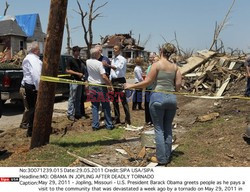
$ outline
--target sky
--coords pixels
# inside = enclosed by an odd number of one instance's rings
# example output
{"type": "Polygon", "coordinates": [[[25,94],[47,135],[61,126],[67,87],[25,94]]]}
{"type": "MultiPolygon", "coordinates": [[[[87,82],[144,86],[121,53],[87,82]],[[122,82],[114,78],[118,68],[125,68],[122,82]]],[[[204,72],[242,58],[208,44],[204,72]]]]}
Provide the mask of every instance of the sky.
{"type": "MultiPolygon", "coordinates": [[[[103,17],[98,18],[93,24],[94,38],[94,43],[100,43],[100,36],[110,35],[120,33],[128,33],[132,30],[132,37],[138,40],[140,35],[140,45],[145,45],[145,49],[149,51],[158,51],[158,47],[166,41],[170,42],[174,42],[175,37],[174,33],[176,32],[178,41],[180,46],[183,50],[198,50],[209,49],[212,42],[215,25],[216,22],[220,23],[225,16],[233,0],[96,0],[95,6],[98,6],[108,2],[108,4],[100,10],[103,17]]],[[[227,25],[221,33],[220,38],[223,42],[227,52],[229,47],[234,49],[238,48],[248,53],[250,52],[250,10],[250,0],[237,0],[230,15],[227,25]]],[[[6,15],[14,15],[38,13],[40,16],[43,31],[46,33],[48,21],[50,4],[50,0],[7,0],[10,6],[6,15]]],[[[76,0],[68,0],[68,14],[71,33],[71,45],[85,46],[83,35],[83,30],[81,26],[81,16],[75,11],[79,11],[76,0]]],[[[88,10],[88,4],[92,0],[79,0],[84,11],[88,10]]],[[[0,15],[3,14],[6,0],[0,0],[0,15]]],[[[62,52],[66,52],[66,30],[64,30],[64,37],[63,41],[62,52]]]]}

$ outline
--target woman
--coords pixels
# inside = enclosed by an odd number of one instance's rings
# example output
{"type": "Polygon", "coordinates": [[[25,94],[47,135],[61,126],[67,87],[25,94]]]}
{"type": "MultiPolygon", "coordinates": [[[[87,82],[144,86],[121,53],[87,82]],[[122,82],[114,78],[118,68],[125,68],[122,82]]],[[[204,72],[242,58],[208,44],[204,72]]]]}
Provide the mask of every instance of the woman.
{"type": "MultiPolygon", "coordinates": [[[[138,83],[143,81],[143,75],[141,66],[143,63],[142,58],[138,57],[135,59],[135,63],[136,67],[135,66],[134,71],[135,83],[138,83]]],[[[137,105],[139,110],[143,110],[142,105],[142,90],[135,90],[133,97],[133,101],[132,110],[136,110],[137,107],[137,105]]]]}
{"type": "MultiPolygon", "coordinates": [[[[152,90],[155,86],[155,83],[152,84],[146,87],[145,92],[145,99],[144,103],[145,111],[145,119],[146,127],[151,126],[153,126],[153,124],[151,116],[149,111],[150,95],[152,90]]],[[[154,59],[156,55],[156,53],[155,52],[151,52],[149,56],[149,60],[148,58],[149,65],[146,71],[146,76],[150,71],[151,67],[154,61],[154,59]]]]}
{"type": "Polygon", "coordinates": [[[157,83],[155,90],[152,94],[150,100],[150,112],[153,122],[155,131],[156,151],[156,156],[158,165],[166,165],[170,160],[171,151],[172,147],[172,122],[174,118],[176,112],[177,104],[176,99],[176,95],[167,92],[179,91],[181,84],[181,74],[176,64],[175,64],[169,60],[170,56],[174,53],[176,53],[176,47],[168,42],[161,47],[160,52],[160,60],[152,65],[151,69],[149,73],[144,81],[137,84],[125,84],[125,89],[138,88],[144,88],[156,81],[157,83]]]}

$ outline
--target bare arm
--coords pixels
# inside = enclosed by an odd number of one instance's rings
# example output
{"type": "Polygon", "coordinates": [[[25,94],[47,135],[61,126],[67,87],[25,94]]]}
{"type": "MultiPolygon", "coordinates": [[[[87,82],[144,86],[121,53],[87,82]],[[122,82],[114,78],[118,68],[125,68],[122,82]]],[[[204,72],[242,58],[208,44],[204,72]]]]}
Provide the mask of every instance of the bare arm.
{"type": "Polygon", "coordinates": [[[179,91],[181,87],[182,77],[179,67],[176,72],[175,86],[175,90],[178,91],[179,91]]]}
{"type": "Polygon", "coordinates": [[[110,80],[108,78],[105,73],[100,75],[102,76],[102,77],[105,82],[106,85],[111,86],[112,86],[112,84],[110,80]]]}
{"type": "Polygon", "coordinates": [[[79,72],[76,72],[70,69],[67,69],[66,67],[66,73],[73,75],[76,75],[80,77],[80,78],[83,77],[83,74],[79,72]]]}
{"type": "Polygon", "coordinates": [[[159,62],[152,64],[151,70],[150,71],[146,77],[147,78],[143,81],[139,83],[135,84],[127,84],[126,82],[125,87],[126,89],[135,88],[135,89],[138,88],[145,88],[150,85],[154,82],[157,76],[158,72],[157,65],[158,65],[157,63],[159,62]]]}
{"type": "Polygon", "coordinates": [[[250,67],[248,66],[246,66],[246,73],[248,74],[246,74],[249,79],[250,77],[250,67]]]}
{"type": "Polygon", "coordinates": [[[106,62],[108,61],[103,60],[103,62],[102,60],[103,66],[108,67],[114,70],[118,69],[114,66],[112,65],[110,65],[106,62]]]}

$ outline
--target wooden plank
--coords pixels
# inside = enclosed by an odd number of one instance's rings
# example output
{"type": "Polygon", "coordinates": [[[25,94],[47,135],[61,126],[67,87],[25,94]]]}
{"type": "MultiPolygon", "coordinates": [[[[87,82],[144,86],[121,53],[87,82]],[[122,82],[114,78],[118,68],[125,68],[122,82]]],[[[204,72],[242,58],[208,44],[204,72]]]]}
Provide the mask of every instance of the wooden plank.
{"type": "Polygon", "coordinates": [[[68,154],[78,159],[82,162],[90,166],[95,167],[103,167],[103,166],[91,161],[81,157],[72,153],[68,151],[67,152],[68,154]]]}
{"type": "Polygon", "coordinates": [[[236,62],[231,62],[229,66],[230,71],[231,70],[235,68],[234,67],[236,64],[236,62]]]}
{"type": "Polygon", "coordinates": [[[182,67],[180,67],[180,72],[181,70],[182,75],[184,75],[195,68],[199,66],[208,59],[212,57],[212,56],[216,54],[216,53],[211,51],[207,51],[207,53],[203,53],[206,55],[205,58],[197,56],[193,56],[187,59],[187,64],[186,64],[182,67]]]}
{"type": "Polygon", "coordinates": [[[198,77],[202,75],[202,72],[198,72],[196,73],[190,73],[185,75],[185,77],[198,77]]]}
{"type": "Polygon", "coordinates": [[[216,94],[216,98],[217,97],[223,96],[222,95],[228,84],[231,78],[230,75],[229,76],[224,82],[216,94]]]}
{"type": "MultiPolygon", "coordinates": [[[[231,75],[228,76],[228,77],[224,82],[221,87],[216,94],[217,98],[218,97],[222,96],[223,93],[231,79],[231,75]]],[[[236,63],[237,62],[231,62],[229,68],[231,71],[233,69],[236,63]]]]}
{"type": "Polygon", "coordinates": [[[225,64],[226,59],[224,58],[220,58],[219,63],[220,66],[223,66],[224,62],[225,64]]]}
{"type": "Polygon", "coordinates": [[[206,73],[209,71],[211,71],[217,62],[216,60],[212,60],[214,61],[210,61],[208,67],[202,72],[201,76],[197,79],[193,85],[193,86],[196,90],[197,92],[198,87],[202,82],[203,84],[203,80],[204,81],[206,77],[206,73]]]}

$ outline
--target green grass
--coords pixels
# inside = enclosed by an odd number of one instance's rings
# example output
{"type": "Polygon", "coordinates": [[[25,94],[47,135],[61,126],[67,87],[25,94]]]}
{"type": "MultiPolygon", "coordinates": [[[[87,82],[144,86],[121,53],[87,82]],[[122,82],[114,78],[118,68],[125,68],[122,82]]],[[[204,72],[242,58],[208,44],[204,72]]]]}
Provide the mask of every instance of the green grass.
{"type": "Polygon", "coordinates": [[[173,154],[173,158],[170,166],[219,166],[225,156],[224,154],[232,153],[230,147],[225,149],[221,146],[228,146],[232,145],[231,141],[233,141],[233,135],[240,135],[241,130],[237,127],[232,127],[232,124],[236,125],[244,122],[244,117],[235,117],[226,121],[224,117],[221,117],[215,120],[201,123],[195,123],[191,129],[187,132],[181,141],[180,145],[177,149],[173,154]],[[219,138],[224,138],[220,142],[219,138]]]}
{"type": "Polygon", "coordinates": [[[109,131],[104,129],[99,131],[93,132],[77,133],[73,132],[68,134],[63,137],[54,135],[51,136],[50,140],[50,144],[45,146],[28,151],[25,157],[21,157],[25,154],[20,154],[20,161],[12,161],[10,157],[5,161],[0,161],[0,166],[45,166],[68,166],[75,161],[75,158],[69,155],[66,151],[69,151],[79,156],[83,157],[87,157],[88,155],[97,153],[101,151],[104,146],[113,144],[114,143],[119,143],[123,137],[124,133],[124,129],[116,129],[109,131]]]}

